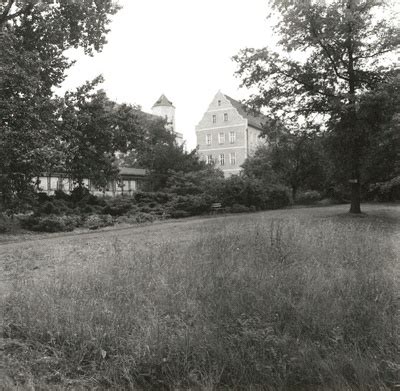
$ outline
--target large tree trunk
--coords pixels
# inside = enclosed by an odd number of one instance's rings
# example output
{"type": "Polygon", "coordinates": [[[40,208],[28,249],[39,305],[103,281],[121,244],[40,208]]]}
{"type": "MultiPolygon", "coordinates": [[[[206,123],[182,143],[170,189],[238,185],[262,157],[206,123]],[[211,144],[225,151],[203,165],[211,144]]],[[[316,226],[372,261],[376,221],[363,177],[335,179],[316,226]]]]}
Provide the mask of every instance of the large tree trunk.
{"type": "MultiPolygon", "coordinates": [[[[351,132],[352,154],[353,177],[351,179],[351,202],[350,213],[359,214],[362,212],[360,207],[361,199],[360,176],[360,156],[361,150],[359,132],[360,131],[357,119],[356,102],[356,76],[354,68],[354,62],[353,31],[352,20],[350,20],[348,24],[348,37],[347,41],[348,63],[348,75],[349,97],[349,123],[349,131],[351,132]]],[[[354,0],[348,0],[347,7],[352,14],[354,5],[354,0]]]]}
{"type": "Polygon", "coordinates": [[[357,183],[352,183],[351,186],[351,200],[350,213],[359,214],[361,213],[360,202],[361,204],[361,188],[359,180],[357,180],[357,183]]]}
{"type": "Polygon", "coordinates": [[[294,205],[296,201],[297,190],[297,186],[293,185],[292,186],[292,201],[294,205]]]}

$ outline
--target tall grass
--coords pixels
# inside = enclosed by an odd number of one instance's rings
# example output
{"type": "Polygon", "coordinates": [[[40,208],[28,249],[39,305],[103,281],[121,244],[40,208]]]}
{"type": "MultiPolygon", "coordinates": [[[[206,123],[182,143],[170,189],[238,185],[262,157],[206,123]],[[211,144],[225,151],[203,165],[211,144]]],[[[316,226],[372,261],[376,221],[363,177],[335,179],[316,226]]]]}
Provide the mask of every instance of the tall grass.
{"type": "Polygon", "coordinates": [[[176,239],[145,248],[117,240],[106,243],[94,260],[88,255],[83,256],[80,269],[61,272],[53,278],[38,282],[28,281],[18,284],[7,299],[5,337],[25,344],[13,353],[24,366],[32,381],[50,388],[57,384],[132,389],[140,387],[202,387],[210,389],[224,386],[275,389],[386,389],[400,382],[399,330],[396,315],[396,289],[391,268],[396,256],[388,243],[366,227],[328,222],[302,223],[296,220],[278,221],[254,226],[219,222],[211,223],[188,242],[183,243],[176,239]]]}

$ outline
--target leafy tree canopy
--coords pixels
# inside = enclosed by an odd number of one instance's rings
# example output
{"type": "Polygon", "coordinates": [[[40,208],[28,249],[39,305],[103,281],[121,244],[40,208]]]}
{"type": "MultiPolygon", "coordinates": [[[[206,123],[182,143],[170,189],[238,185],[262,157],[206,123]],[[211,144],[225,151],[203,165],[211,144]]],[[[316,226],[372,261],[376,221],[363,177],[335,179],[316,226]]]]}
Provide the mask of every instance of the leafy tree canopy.
{"type": "Polygon", "coordinates": [[[87,54],[91,54],[102,49],[111,15],[119,9],[111,0],[93,0],[75,1],[7,0],[0,3],[0,151],[2,158],[0,164],[0,191],[3,205],[10,205],[15,198],[30,191],[32,178],[49,169],[60,159],[56,136],[61,102],[53,97],[53,88],[60,85],[65,77],[65,72],[73,63],[64,55],[67,49],[82,47],[87,54]]]}
{"type": "Polygon", "coordinates": [[[388,18],[389,12],[384,13],[386,2],[382,0],[329,0],[323,1],[269,0],[278,21],[275,31],[279,37],[278,48],[274,51],[269,48],[257,49],[244,49],[235,58],[238,64],[238,74],[242,77],[243,85],[256,90],[247,103],[256,108],[268,108],[271,114],[286,123],[302,121],[309,125],[322,125],[322,129],[336,134],[341,141],[340,159],[334,162],[336,167],[347,172],[346,176],[352,183],[352,203],[350,212],[360,213],[360,188],[365,157],[368,151],[363,128],[364,123],[359,110],[361,97],[368,91],[375,91],[380,85],[390,83],[397,72],[389,55],[399,49],[400,43],[400,27],[388,18]]]}
{"type": "Polygon", "coordinates": [[[300,132],[302,131],[290,132],[283,128],[279,134],[275,133],[269,136],[270,143],[258,148],[253,156],[247,159],[243,165],[244,175],[252,178],[261,179],[264,183],[275,184],[284,184],[292,190],[292,197],[294,202],[298,189],[309,190],[322,190],[325,184],[324,156],[321,139],[316,133],[300,132]]]}
{"type": "Polygon", "coordinates": [[[128,141],[126,135],[137,132],[135,109],[126,110],[126,106],[120,107],[108,99],[104,91],[100,90],[95,91],[95,87],[103,80],[99,77],[94,80],[83,85],[73,92],[66,92],[61,112],[61,119],[58,129],[58,138],[63,157],[59,162],[59,170],[75,181],[81,187],[85,178],[90,178],[93,184],[100,188],[105,188],[110,180],[115,179],[118,175],[115,154],[118,150],[125,148],[128,141]]]}

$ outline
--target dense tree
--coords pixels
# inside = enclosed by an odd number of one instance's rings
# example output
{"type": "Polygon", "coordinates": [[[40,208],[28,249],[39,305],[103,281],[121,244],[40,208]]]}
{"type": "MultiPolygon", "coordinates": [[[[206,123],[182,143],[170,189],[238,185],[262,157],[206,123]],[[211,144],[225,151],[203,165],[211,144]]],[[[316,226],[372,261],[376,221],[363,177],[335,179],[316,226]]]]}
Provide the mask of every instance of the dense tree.
{"type": "Polygon", "coordinates": [[[142,132],[141,136],[135,144],[123,154],[120,157],[120,164],[124,166],[139,167],[148,169],[149,175],[149,181],[152,185],[152,190],[157,190],[165,188],[169,179],[177,173],[184,174],[206,169],[206,163],[201,161],[195,149],[187,153],[183,145],[178,145],[176,141],[176,136],[172,131],[168,129],[166,121],[162,118],[144,113],[139,113],[139,120],[142,132]]]}
{"type": "Polygon", "coordinates": [[[177,171],[169,170],[166,184],[163,190],[181,195],[190,195],[205,194],[212,197],[216,200],[220,199],[220,197],[224,184],[224,176],[222,171],[210,165],[203,165],[201,164],[193,169],[193,167],[188,171],[177,171]]]}
{"type": "MultiPolygon", "coordinates": [[[[393,77],[390,82],[381,84],[373,92],[366,92],[360,96],[358,111],[358,120],[362,127],[363,133],[363,139],[365,146],[365,153],[362,168],[362,176],[364,179],[364,192],[368,189],[368,184],[388,181],[400,174],[400,75],[397,77],[393,77]]],[[[340,159],[341,141],[340,132],[330,132],[327,136],[326,142],[328,151],[334,161],[340,159]]],[[[336,183],[344,180],[346,173],[338,168],[331,174],[336,183]]]]}
{"type": "Polygon", "coordinates": [[[257,108],[267,107],[284,121],[294,122],[300,118],[307,121],[319,122],[327,132],[332,133],[339,142],[334,146],[338,149],[334,163],[335,169],[345,173],[346,181],[351,182],[351,213],[360,213],[360,185],[365,180],[362,176],[369,151],[364,123],[361,119],[360,99],[368,91],[375,91],[381,84],[389,83],[394,73],[393,65],[388,55],[398,49],[400,44],[400,30],[397,25],[385,19],[389,13],[384,12],[385,0],[328,0],[324,1],[270,0],[271,7],[276,13],[279,21],[276,30],[280,38],[277,52],[266,48],[258,50],[245,49],[235,58],[239,65],[238,73],[243,79],[243,86],[255,88],[259,91],[252,96],[248,103],[257,108]]]}
{"type": "Polygon", "coordinates": [[[180,146],[174,143],[172,144],[167,144],[157,143],[154,147],[151,155],[142,162],[148,161],[148,165],[143,166],[149,169],[150,181],[152,184],[154,190],[162,189],[165,188],[169,179],[174,172],[188,173],[203,170],[206,168],[205,162],[201,161],[197,153],[197,150],[193,150],[189,152],[185,151],[184,146],[180,146]]]}
{"type": "Polygon", "coordinates": [[[11,205],[12,201],[30,190],[32,178],[49,169],[59,160],[56,133],[58,122],[60,102],[53,98],[53,88],[64,80],[66,70],[73,64],[65,55],[65,50],[81,47],[88,54],[101,50],[104,44],[110,17],[118,10],[111,0],[59,1],[54,2],[34,0],[19,1],[8,0],[0,2],[0,150],[2,158],[0,164],[0,189],[3,204],[11,205]]]}
{"type": "Polygon", "coordinates": [[[82,188],[84,178],[90,178],[93,184],[100,189],[106,188],[110,181],[118,178],[119,171],[116,156],[117,151],[125,151],[138,145],[142,136],[138,108],[126,105],[118,105],[107,98],[103,90],[94,90],[98,83],[102,81],[101,76],[93,81],[85,84],[73,92],[66,92],[61,111],[61,120],[58,127],[58,138],[63,159],[59,159],[60,169],[82,188]]]}
{"type": "Polygon", "coordinates": [[[258,148],[253,156],[246,160],[243,166],[245,176],[260,179],[265,183],[283,184],[291,189],[293,201],[295,201],[298,190],[322,190],[325,184],[325,178],[324,165],[325,161],[321,139],[316,133],[304,132],[293,132],[283,129],[278,133],[269,136],[270,144],[258,148]]]}

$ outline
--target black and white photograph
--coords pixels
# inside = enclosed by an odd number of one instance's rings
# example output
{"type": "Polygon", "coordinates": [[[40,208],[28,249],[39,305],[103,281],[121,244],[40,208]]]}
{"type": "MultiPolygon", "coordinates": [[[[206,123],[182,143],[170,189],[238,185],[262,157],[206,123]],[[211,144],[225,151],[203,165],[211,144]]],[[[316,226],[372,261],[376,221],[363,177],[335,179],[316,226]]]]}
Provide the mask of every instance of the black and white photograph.
{"type": "Polygon", "coordinates": [[[169,390],[364,391],[400,391],[400,0],[0,0],[0,391],[169,390]]]}

